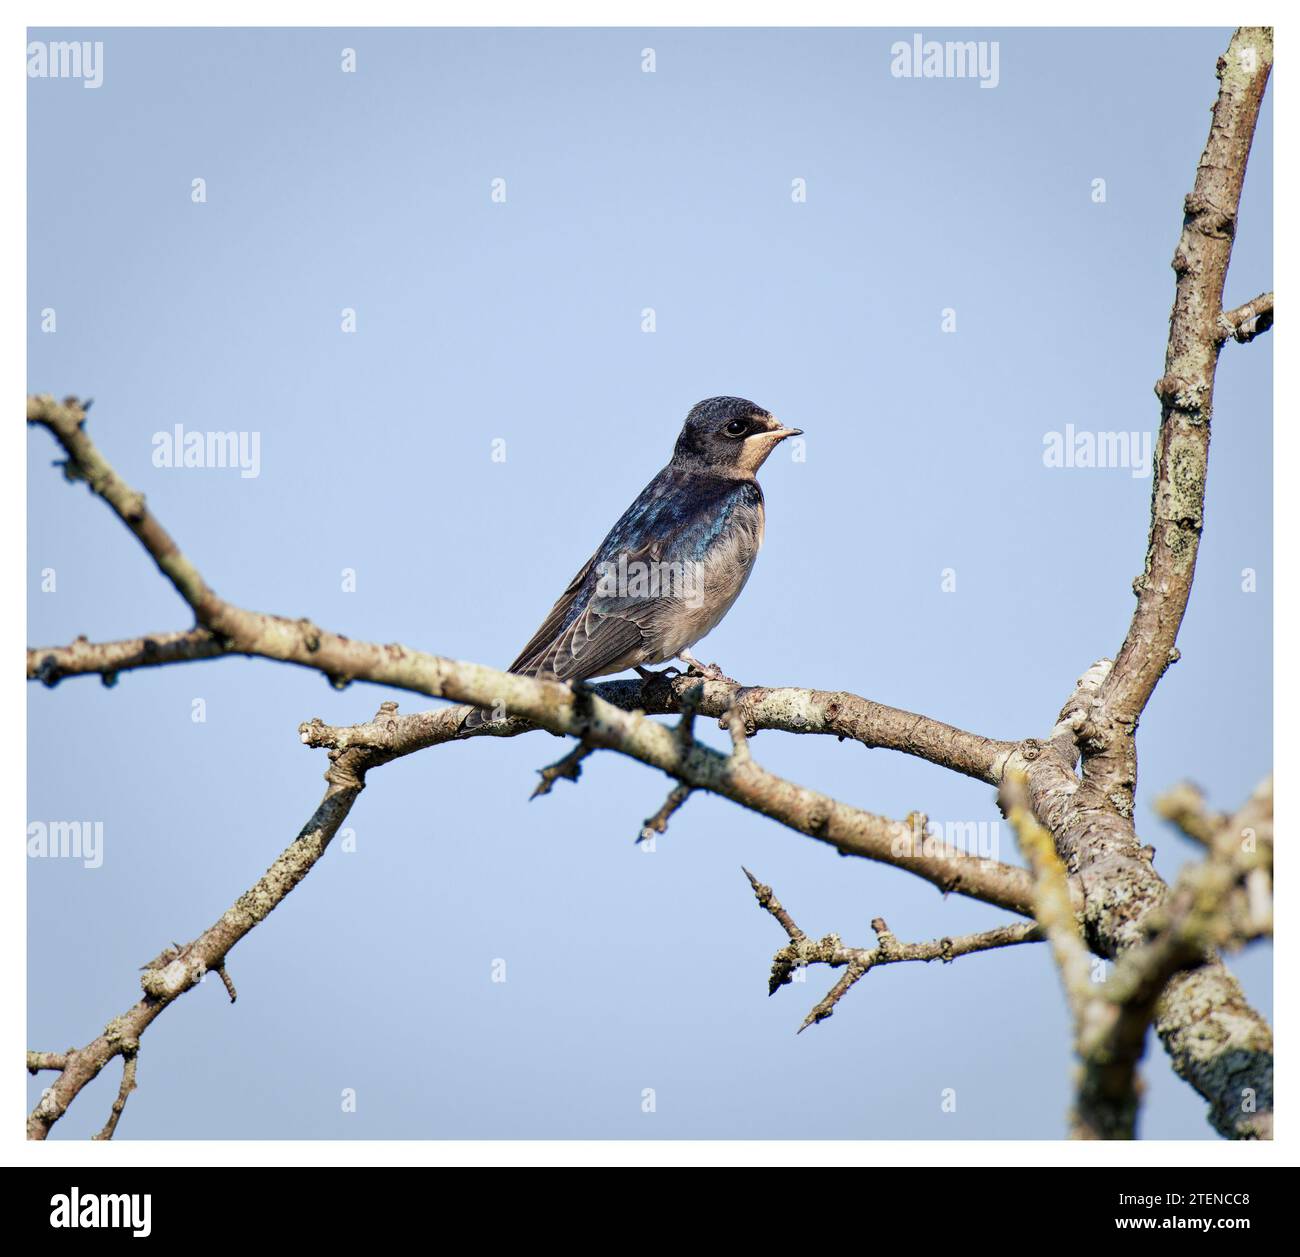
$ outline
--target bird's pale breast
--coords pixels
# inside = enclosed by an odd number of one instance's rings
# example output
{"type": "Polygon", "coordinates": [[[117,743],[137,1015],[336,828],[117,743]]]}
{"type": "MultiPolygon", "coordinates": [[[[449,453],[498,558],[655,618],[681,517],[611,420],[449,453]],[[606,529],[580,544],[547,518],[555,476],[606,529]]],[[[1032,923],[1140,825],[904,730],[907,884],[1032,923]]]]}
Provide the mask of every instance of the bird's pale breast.
{"type": "Polygon", "coordinates": [[[763,501],[760,495],[756,501],[744,503],[733,511],[726,525],[697,559],[700,590],[699,606],[690,605],[695,599],[681,600],[671,615],[663,617],[660,640],[646,643],[653,648],[658,657],[642,661],[656,664],[670,660],[702,639],[721,621],[735,602],[750,576],[763,539],[765,518],[763,501]]]}

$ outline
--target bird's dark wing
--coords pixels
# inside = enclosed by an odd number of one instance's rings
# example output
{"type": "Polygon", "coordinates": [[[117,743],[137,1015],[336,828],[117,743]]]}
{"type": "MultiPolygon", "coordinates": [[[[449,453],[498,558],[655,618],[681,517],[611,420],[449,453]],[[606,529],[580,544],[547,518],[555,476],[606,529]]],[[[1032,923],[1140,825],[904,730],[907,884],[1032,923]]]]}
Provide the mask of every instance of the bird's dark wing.
{"type": "Polygon", "coordinates": [[[528,674],[541,670],[541,661],[576,615],[576,601],[593,573],[599,554],[599,550],[587,562],[571,581],[542,624],[521,651],[508,670],[513,673],[528,674]]]}
{"type": "MultiPolygon", "coordinates": [[[[590,579],[569,590],[538,633],[520,660],[526,670],[551,674],[561,679],[584,679],[618,671],[645,657],[646,648],[655,636],[656,621],[673,610],[670,596],[650,597],[603,592],[597,577],[598,558],[594,555],[590,568],[590,579]],[[559,621],[558,633],[550,633],[552,619],[559,621]]],[[[652,562],[650,547],[637,551],[622,551],[628,564],[652,562]]],[[[617,556],[609,560],[617,565],[617,556]]]]}
{"type": "Polygon", "coordinates": [[[625,555],[627,564],[652,561],[652,546],[637,551],[612,549],[606,541],[574,578],[509,670],[520,674],[548,674],[564,679],[600,676],[645,644],[657,618],[668,610],[671,601],[667,598],[623,597],[601,594],[597,568],[604,558],[617,565],[619,553],[625,555]]]}
{"type": "Polygon", "coordinates": [[[562,680],[596,677],[630,666],[628,661],[642,655],[647,641],[647,627],[638,621],[638,613],[650,610],[643,602],[639,608],[631,609],[625,614],[607,614],[596,611],[590,605],[537,657],[536,666],[538,671],[555,676],[562,680]]]}
{"type": "Polygon", "coordinates": [[[546,673],[563,679],[596,677],[631,665],[625,662],[657,637],[658,623],[678,607],[672,596],[628,596],[603,592],[599,575],[623,559],[626,564],[701,560],[728,525],[734,512],[762,499],[756,483],[683,472],[670,466],[660,472],[616,523],[593,556],[575,577],[509,670],[525,674],[546,673]]]}

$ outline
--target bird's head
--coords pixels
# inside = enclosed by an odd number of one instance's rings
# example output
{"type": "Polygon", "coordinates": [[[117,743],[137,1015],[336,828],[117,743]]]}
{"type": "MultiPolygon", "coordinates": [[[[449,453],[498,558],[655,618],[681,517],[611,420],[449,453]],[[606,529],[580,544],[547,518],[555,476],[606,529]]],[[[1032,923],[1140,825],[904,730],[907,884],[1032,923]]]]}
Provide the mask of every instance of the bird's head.
{"type": "Polygon", "coordinates": [[[691,409],[676,444],[672,462],[676,467],[711,471],[718,475],[752,476],[780,442],[790,436],[801,435],[801,429],[785,427],[768,412],[750,401],[735,397],[723,396],[702,400],[691,409]]]}

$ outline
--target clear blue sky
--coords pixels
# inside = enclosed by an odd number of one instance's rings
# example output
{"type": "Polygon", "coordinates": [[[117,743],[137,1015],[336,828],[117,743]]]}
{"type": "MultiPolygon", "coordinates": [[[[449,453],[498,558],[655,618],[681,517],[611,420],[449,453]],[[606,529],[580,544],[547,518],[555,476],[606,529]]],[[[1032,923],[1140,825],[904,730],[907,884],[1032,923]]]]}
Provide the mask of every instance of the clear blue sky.
{"type": "MultiPolygon", "coordinates": [[[[780,451],[765,470],[767,542],[747,591],[699,652],[745,682],[843,688],[1002,738],[1043,734],[1083,668],[1121,643],[1144,550],[1150,482],[1123,469],[1045,468],[1044,435],[1063,430],[1154,432],[1181,206],[1204,141],[1227,31],[928,31],[926,36],[999,40],[1000,84],[890,76],[890,45],[913,31],[102,31],[104,83],[29,82],[29,387],[93,397],[92,435],[224,596],[356,635],[504,666],[617,515],[667,458],[686,409],[703,396],[735,392],[807,430],[806,462],[780,451]],[[152,438],[175,426],[260,433],[261,473],[154,467],[152,438]],[[339,72],[342,48],[357,49],[357,74],[339,72]]],[[[1069,1029],[1050,955],[1038,947],[872,972],[824,1025],[793,1033],[835,976],[822,968],[768,1000],[765,978],[782,933],[755,905],[740,864],[769,881],[806,931],[869,945],[875,915],[908,941],[985,928],[1005,915],[831,850],[717,799],[692,797],[651,855],[631,841],[669,783],[609,753],[531,805],[532,773],[564,748],[542,734],[441,747],[376,771],[350,819],[357,851],[337,850],[231,957],[236,1005],[211,980],[151,1027],[119,1138],[653,1137],[1058,1138],[1069,1099],[1069,1029]]],[[[231,660],[29,690],[29,818],[102,820],[104,863],[29,862],[29,1042],[45,1050],[83,1043],[136,997],[138,966],[209,925],[290,840],[318,802],[325,760],[297,741],[301,719],[354,723],[391,695],[264,662],[231,660]]],[[[1141,831],[1167,878],[1194,852],[1148,811],[1154,792],[1188,776],[1227,809],[1271,767],[1271,337],[1225,350],[1219,375],[1204,543],[1181,650],[1141,724],[1141,831]]],[[[29,635],[34,645],[187,627],[188,613],[106,508],[54,472],[49,437],[30,435],[29,635]]],[[[996,822],[993,790],[925,764],[850,743],[763,733],[753,752],[775,771],[878,813],[996,822]]],[[[1234,304],[1272,286],[1272,111],[1265,101],[1226,296],[1234,304]]],[[[1158,1043],[1148,1052],[1145,1136],[1211,1138],[1202,1100],[1172,1075],[1158,1043]]],[[[114,1064],[55,1129],[82,1138],[102,1126],[119,1080],[114,1064]]],[[[1230,960],[1257,1006],[1271,1014],[1271,955],[1265,948],[1230,960]]]]}

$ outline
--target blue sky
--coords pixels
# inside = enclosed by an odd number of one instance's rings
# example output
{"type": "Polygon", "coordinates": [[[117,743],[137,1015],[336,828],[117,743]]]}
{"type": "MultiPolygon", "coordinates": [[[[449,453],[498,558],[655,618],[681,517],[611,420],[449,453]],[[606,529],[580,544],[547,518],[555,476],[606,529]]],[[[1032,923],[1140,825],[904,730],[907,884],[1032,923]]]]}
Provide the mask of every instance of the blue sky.
{"type": "MultiPolygon", "coordinates": [[[[804,462],[780,449],[761,475],[769,505],[765,548],[741,601],[696,652],[746,682],[845,689],[1005,739],[1044,733],[1082,670],[1122,641],[1144,552],[1151,480],[1124,468],[1045,467],[1044,439],[1067,430],[1154,433],[1181,206],[1203,144],[1227,30],[924,31],[927,37],[999,41],[999,84],[890,76],[891,45],[912,30],[117,31],[76,32],[104,44],[102,87],[56,78],[29,81],[29,387],[93,397],[92,435],[225,597],[357,635],[504,666],[620,512],[667,458],[689,405],[714,393],[745,395],[807,433],[804,462]],[[258,433],[260,472],[154,466],[154,435],[185,429],[258,433]]],[[[532,774],[563,747],[542,734],[441,747],[378,770],[349,818],[356,850],[332,849],[303,886],[231,955],[236,1005],[211,981],[153,1024],[118,1138],[1058,1138],[1069,1099],[1068,1023],[1048,951],[1028,948],[871,972],[824,1025],[793,1034],[835,974],[764,995],[779,928],[756,907],[739,865],[769,882],[806,931],[867,945],[876,915],[907,941],[985,928],[1004,914],[831,850],[717,799],[692,797],[650,854],[631,841],[669,788],[663,777],[608,753],[531,805],[532,774]]],[[[138,966],[210,924],[292,838],[319,800],[325,761],[297,741],[300,720],[361,721],[389,695],[258,661],[230,660],[29,691],[29,820],[102,820],[104,862],[29,861],[29,1045],[82,1044],[136,997],[138,966]]],[[[1195,853],[1148,810],[1155,792],[1188,777],[1228,809],[1272,766],[1272,338],[1226,348],[1219,369],[1204,541],[1177,664],[1142,719],[1139,828],[1167,879],[1195,853]]],[[[107,509],[54,472],[49,437],[29,436],[29,639],[37,645],[187,627],[189,614],[107,509]]],[[[752,747],[771,769],[870,811],[997,823],[992,789],[888,752],[767,732],[752,747]]],[[[1225,299],[1235,305],[1272,286],[1272,107],[1265,99],[1225,299]]],[[[1202,1105],[1152,1047],[1143,1135],[1211,1139],[1202,1105]]],[[[115,1065],[76,1102],[55,1137],[85,1137],[101,1127],[118,1084],[115,1065]]],[[[1229,960],[1256,1006],[1271,1015],[1271,953],[1264,947],[1229,960]]]]}

